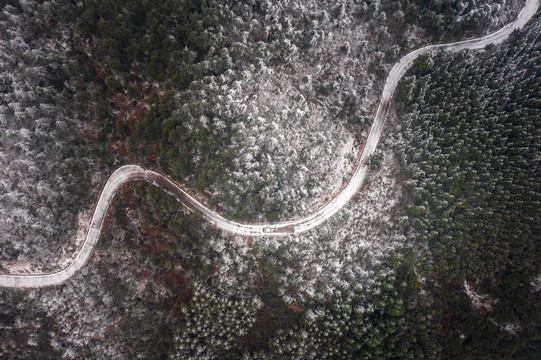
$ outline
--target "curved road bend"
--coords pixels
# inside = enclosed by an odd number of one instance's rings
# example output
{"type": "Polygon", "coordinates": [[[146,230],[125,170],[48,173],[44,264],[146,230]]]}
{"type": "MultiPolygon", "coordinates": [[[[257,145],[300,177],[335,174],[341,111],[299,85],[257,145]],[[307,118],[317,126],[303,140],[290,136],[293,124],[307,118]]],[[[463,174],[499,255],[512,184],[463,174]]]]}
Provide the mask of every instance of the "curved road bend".
{"type": "Polygon", "coordinates": [[[104,220],[112,199],[119,187],[130,180],[145,180],[153,183],[170,193],[190,209],[200,214],[221,229],[235,234],[252,236],[281,235],[304,232],[316,227],[338,212],[354,195],[361,186],[366,174],[370,156],[374,153],[382,131],[384,120],[389,108],[391,98],[399,81],[419,55],[438,50],[455,52],[465,49],[482,49],[488,45],[501,43],[516,29],[522,28],[537,11],[541,0],[527,0],[516,20],[497,31],[484,37],[447,44],[429,45],[418,49],[405,55],[393,67],[387,78],[379,105],[362,153],[358,161],[353,175],[348,183],[339,194],[328,203],[309,216],[297,220],[268,224],[244,224],[225,219],[199,202],[166,177],[158,173],[133,165],[122,166],[109,177],[99,197],[85,241],[72,264],[60,271],[48,274],[18,275],[0,274],[0,287],[40,287],[61,284],[71,277],[85,264],[98,240],[104,220]]]}

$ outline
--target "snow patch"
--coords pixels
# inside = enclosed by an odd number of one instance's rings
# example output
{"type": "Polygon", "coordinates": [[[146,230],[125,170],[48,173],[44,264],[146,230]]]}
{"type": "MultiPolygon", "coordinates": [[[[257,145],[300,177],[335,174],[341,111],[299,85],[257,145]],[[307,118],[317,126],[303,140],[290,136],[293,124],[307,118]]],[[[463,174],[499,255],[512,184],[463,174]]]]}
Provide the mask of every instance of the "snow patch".
{"type": "Polygon", "coordinates": [[[465,291],[468,296],[472,301],[472,307],[478,311],[485,315],[493,310],[493,305],[499,301],[497,300],[493,300],[487,294],[481,295],[477,293],[473,290],[473,286],[466,281],[464,281],[464,287],[465,291]]]}

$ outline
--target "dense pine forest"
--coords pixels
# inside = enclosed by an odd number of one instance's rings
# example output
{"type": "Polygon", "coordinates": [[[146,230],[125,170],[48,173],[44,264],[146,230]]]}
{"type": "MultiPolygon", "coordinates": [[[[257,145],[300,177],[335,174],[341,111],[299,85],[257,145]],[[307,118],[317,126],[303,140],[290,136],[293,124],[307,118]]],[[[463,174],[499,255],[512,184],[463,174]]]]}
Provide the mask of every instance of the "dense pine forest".
{"type": "Polygon", "coordinates": [[[442,308],[445,349],[449,357],[473,358],[535,358],[539,356],[540,322],[541,314],[539,286],[534,284],[541,270],[541,111],[540,64],[541,27],[538,21],[522,33],[513,36],[505,46],[487,49],[483,55],[464,53],[450,57],[420,58],[411,77],[402,82],[397,103],[401,111],[398,116],[406,141],[401,153],[409,177],[404,186],[410,198],[410,240],[418,250],[419,271],[442,308]],[[464,306],[471,302],[474,309],[464,306]]]}
{"type": "MultiPolygon", "coordinates": [[[[56,287],[19,290],[0,288],[0,359],[137,359],[529,359],[541,357],[541,218],[541,159],[540,22],[537,18],[525,30],[515,33],[507,43],[481,51],[421,57],[396,91],[395,104],[362,189],[343,210],[317,230],[282,238],[251,238],[221,233],[154,185],[129,183],[116,195],[98,245],[88,264],[66,283],[56,287]]],[[[271,221],[308,214],[335,194],[346,180],[371,123],[387,72],[400,56],[424,44],[479,36],[512,20],[522,1],[337,0],[331,4],[321,1],[76,0],[28,1],[6,0],[0,4],[0,271],[21,273],[62,268],[75,250],[101,185],[115,167],[131,162],[163,172],[229,218],[251,221],[271,221]]]]}

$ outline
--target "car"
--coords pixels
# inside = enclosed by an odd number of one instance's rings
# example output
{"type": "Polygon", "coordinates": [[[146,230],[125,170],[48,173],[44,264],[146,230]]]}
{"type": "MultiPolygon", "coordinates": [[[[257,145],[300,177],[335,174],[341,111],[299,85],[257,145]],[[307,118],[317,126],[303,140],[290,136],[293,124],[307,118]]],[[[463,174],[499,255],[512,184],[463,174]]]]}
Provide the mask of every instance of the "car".
{"type": "Polygon", "coordinates": [[[269,228],[263,228],[262,232],[263,231],[265,233],[269,232],[272,230],[269,228]]]}

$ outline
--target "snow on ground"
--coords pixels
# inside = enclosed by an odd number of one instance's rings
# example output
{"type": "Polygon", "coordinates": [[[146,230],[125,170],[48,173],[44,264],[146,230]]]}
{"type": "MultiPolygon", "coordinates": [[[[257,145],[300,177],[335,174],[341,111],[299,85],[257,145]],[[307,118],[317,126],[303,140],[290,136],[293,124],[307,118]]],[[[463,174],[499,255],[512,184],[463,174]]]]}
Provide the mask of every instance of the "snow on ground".
{"type": "Polygon", "coordinates": [[[474,290],[473,286],[466,281],[465,280],[463,285],[465,292],[472,301],[472,307],[478,311],[485,314],[492,311],[494,304],[499,301],[491,299],[488,295],[484,294],[479,294],[474,290]]]}
{"type": "Polygon", "coordinates": [[[537,276],[530,284],[532,287],[533,292],[539,292],[541,289],[541,274],[537,276]]]}

